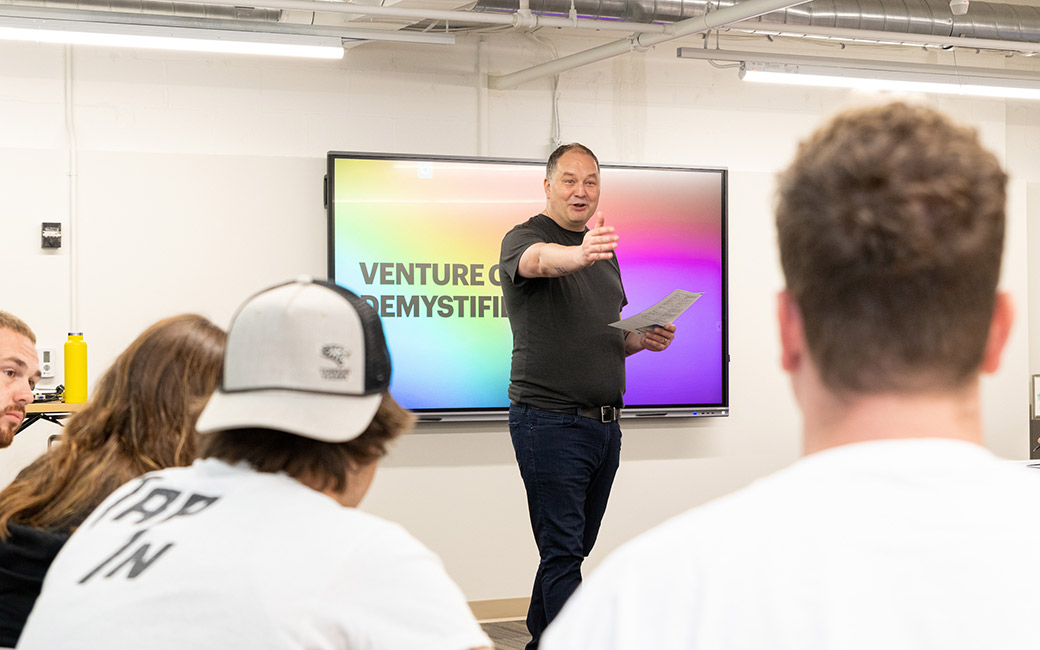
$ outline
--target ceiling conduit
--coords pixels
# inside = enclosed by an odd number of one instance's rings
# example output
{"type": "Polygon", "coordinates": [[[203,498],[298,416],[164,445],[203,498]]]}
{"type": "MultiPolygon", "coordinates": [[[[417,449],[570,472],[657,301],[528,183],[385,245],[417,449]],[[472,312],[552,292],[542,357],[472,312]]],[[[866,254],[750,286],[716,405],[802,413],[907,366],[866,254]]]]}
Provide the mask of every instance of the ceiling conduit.
{"type": "MultiPolygon", "coordinates": [[[[990,3],[972,0],[968,14],[960,16],[951,15],[947,2],[919,0],[814,0],[809,3],[791,7],[744,21],[749,22],[880,31],[885,32],[1026,42],[1040,42],[1040,8],[1030,6],[990,3]]],[[[734,0],[574,0],[574,6],[579,17],[603,20],[668,24],[686,20],[741,3],[734,0]]],[[[568,16],[572,0],[530,0],[530,12],[535,15],[568,16]]],[[[518,9],[518,0],[478,0],[473,11],[515,13],[518,9]]]]}
{"type": "MultiPolygon", "coordinates": [[[[131,14],[272,22],[285,21],[285,10],[296,9],[306,11],[381,16],[387,19],[449,21],[453,27],[486,24],[511,24],[516,27],[566,27],[615,31],[668,33],[673,24],[742,4],[736,0],[574,0],[575,14],[571,14],[571,0],[478,0],[467,9],[444,11],[361,5],[347,2],[292,0],[249,0],[252,6],[239,6],[243,0],[182,0],[175,2],[160,0],[0,0],[0,7],[84,10],[131,14]]],[[[817,0],[740,21],[743,25],[800,26],[816,29],[854,30],[1040,44],[1040,7],[972,1],[967,15],[953,16],[945,0],[817,0]]]]}
{"type": "Polygon", "coordinates": [[[644,51],[650,47],[696,33],[704,32],[802,3],[810,0],[745,0],[720,9],[671,24],[671,30],[663,34],[635,34],[630,37],[569,55],[526,69],[503,75],[488,75],[488,87],[496,89],[507,89],[542,77],[556,74],[634,51],[644,51]]]}
{"type": "Polygon", "coordinates": [[[275,31],[262,26],[278,22],[280,31],[341,36],[345,41],[394,40],[393,33],[439,42],[454,42],[453,33],[477,25],[496,25],[524,29],[558,27],[589,31],[625,31],[629,37],[510,74],[488,76],[488,88],[503,89],[633,51],[639,51],[690,34],[712,30],[728,30],[793,36],[814,34],[829,38],[852,34],[851,40],[887,39],[884,35],[905,35],[907,42],[945,47],[967,47],[1029,54],[1040,53],[1040,7],[973,1],[966,16],[953,16],[946,0],[679,0],[572,0],[514,0],[480,0],[455,10],[363,5],[348,1],[308,0],[0,0],[0,15],[23,15],[27,12],[97,13],[111,22],[189,21],[194,28],[214,28],[226,23],[243,31],[275,31]],[[368,16],[370,20],[401,21],[396,29],[354,29],[312,24],[316,14],[368,16]],[[311,24],[287,24],[288,11],[312,12],[311,24]],[[444,28],[427,33],[440,22],[444,28]],[[238,6],[245,1],[254,6],[238,6]]]}
{"type": "Polygon", "coordinates": [[[282,10],[253,7],[154,0],[0,0],[0,6],[27,7],[38,7],[50,10],[60,9],[168,16],[233,20],[245,20],[265,22],[278,22],[282,15],[282,10]]]}

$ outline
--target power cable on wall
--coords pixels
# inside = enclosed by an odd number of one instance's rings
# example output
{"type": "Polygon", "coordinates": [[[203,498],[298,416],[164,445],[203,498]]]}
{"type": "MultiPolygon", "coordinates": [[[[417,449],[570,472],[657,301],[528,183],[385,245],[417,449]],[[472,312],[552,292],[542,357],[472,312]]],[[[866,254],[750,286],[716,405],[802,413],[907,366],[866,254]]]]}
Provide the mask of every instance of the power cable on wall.
{"type": "MultiPolygon", "coordinates": [[[[552,75],[552,111],[551,142],[550,153],[563,144],[561,137],[561,132],[559,108],[559,74],[552,75]]],[[[555,60],[559,58],[558,51],[555,45],[552,41],[541,37],[532,31],[527,33],[528,37],[537,43],[549,49],[552,55],[552,59],[555,60]]]]}

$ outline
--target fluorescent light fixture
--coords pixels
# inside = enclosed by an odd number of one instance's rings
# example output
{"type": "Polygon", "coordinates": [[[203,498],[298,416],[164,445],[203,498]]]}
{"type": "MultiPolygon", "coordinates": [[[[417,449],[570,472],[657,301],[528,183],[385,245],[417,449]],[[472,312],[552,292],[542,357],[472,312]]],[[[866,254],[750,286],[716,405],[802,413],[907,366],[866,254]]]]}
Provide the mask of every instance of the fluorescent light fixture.
{"type": "Polygon", "coordinates": [[[886,70],[881,63],[874,67],[842,67],[807,64],[765,63],[742,61],[739,76],[743,80],[768,83],[911,92],[918,92],[1019,99],[1040,100],[1040,74],[1034,79],[1004,78],[997,76],[987,76],[958,74],[956,69],[942,68],[943,72],[896,70],[886,70]]]}
{"type": "Polygon", "coordinates": [[[219,53],[232,53],[332,59],[342,59],[344,52],[341,38],[329,36],[314,36],[283,33],[224,30],[201,28],[93,22],[36,18],[0,17],[0,40],[13,40],[46,43],[173,50],[219,53]]]}

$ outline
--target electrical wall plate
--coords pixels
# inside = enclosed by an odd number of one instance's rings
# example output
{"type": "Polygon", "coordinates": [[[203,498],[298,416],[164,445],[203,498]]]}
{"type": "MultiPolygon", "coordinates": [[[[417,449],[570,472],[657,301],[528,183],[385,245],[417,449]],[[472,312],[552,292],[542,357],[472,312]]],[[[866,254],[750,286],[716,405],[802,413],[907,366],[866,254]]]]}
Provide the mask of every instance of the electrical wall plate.
{"type": "Polygon", "coordinates": [[[1033,419],[1040,420],[1040,375],[1034,374],[1032,377],[1032,394],[1031,415],[1033,419]]]}
{"type": "Polygon", "coordinates": [[[61,248],[61,222],[42,222],[42,248],[61,248]]]}
{"type": "Polygon", "coordinates": [[[54,357],[53,350],[49,348],[38,349],[39,365],[41,373],[41,378],[54,378],[54,357]]]}

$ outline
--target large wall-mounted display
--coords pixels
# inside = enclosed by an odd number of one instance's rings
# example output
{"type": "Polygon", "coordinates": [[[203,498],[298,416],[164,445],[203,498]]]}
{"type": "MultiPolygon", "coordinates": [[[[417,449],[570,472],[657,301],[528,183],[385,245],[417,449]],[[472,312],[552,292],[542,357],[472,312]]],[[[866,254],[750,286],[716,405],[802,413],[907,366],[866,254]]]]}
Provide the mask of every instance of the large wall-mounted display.
{"type": "MultiPolygon", "coordinates": [[[[545,209],[544,161],[329,152],[327,184],[329,278],[365,297],[381,314],[395,369],[391,391],[401,404],[427,419],[459,417],[488,418],[505,417],[512,340],[502,300],[498,264],[501,239],[510,228],[545,209]]],[[[627,359],[626,415],[725,415],[728,411],[728,373],[726,231],[727,172],[723,169],[602,164],[600,211],[619,236],[618,258],[629,303],[622,316],[630,316],[656,303],[677,288],[704,295],[676,320],[677,337],[669,349],[660,353],[641,352],[627,359]]]]}

